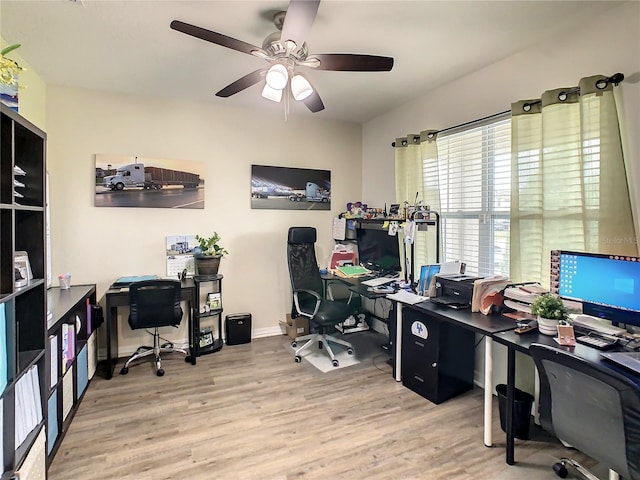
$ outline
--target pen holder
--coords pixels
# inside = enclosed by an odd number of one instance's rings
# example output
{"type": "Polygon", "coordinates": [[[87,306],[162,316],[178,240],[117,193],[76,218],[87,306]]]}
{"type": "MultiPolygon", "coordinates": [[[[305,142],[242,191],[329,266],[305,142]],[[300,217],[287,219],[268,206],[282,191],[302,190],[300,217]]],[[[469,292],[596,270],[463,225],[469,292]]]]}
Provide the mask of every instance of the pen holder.
{"type": "Polygon", "coordinates": [[[60,289],[65,290],[70,288],[71,284],[71,276],[68,272],[66,275],[62,275],[62,274],[58,276],[59,281],[60,289]]]}

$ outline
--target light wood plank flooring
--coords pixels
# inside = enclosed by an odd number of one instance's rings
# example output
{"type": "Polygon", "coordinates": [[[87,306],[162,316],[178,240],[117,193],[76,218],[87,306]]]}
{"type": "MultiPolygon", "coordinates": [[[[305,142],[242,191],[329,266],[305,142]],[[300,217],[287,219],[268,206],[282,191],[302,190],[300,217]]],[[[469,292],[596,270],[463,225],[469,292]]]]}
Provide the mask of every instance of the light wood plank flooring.
{"type": "MultiPolygon", "coordinates": [[[[224,347],[220,352],[198,358],[196,367],[184,362],[178,355],[164,359],[165,377],[155,377],[150,364],[132,366],[127,376],[116,375],[109,381],[94,377],[49,471],[49,480],[274,479],[476,479],[504,478],[504,471],[515,471],[514,478],[525,478],[504,463],[504,434],[500,431],[497,399],[494,412],[494,448],[483,446],[483,394],[480,388],[436,406],[393,380],[385,351],[361,364],[323,374],[307,363],[294,363],[287,336],[255,339],[249,344],[224,347]]],[[[541,452],[559,456],[567,453],[557,442],[517,441],[516,459],[519,463],[541,452]]],[[[556,478],[549,468],[549,479],[556,478]]]]}

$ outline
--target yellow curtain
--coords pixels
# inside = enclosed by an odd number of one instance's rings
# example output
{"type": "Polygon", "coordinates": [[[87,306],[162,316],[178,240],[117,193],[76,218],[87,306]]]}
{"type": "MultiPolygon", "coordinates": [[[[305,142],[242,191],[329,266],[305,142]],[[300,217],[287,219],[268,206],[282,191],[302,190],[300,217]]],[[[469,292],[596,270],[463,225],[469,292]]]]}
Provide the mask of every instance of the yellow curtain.
{"type": "Polygon", "coordinates": [[[510,252],[510,276],[513,281],[538,281],[549,286],[550,251],[556,249],[618,254],[636,256],[638,252],[620,140],[620,135],[612,84],[601,75],[582,79],[577,87],[561,88],[545,92],[540,99],[520,101],[512,104],[512,170],[510,252]]]}
{"type": "MultiPolygon", "coordinates": [[[[438,183],[436,132],[430,130],[396,139],[395,147],[396,199],[401,209],[408,207],[423,206],[428,206],[430,210],[439,212],[440,201],[438,183]]],[[[428,227],[428,229],[416,231],[414,237],[414,274],[417,280],[421,265],[435,263],[437,257],[436,252],[436,236],[434,227],[428,227]]]]}

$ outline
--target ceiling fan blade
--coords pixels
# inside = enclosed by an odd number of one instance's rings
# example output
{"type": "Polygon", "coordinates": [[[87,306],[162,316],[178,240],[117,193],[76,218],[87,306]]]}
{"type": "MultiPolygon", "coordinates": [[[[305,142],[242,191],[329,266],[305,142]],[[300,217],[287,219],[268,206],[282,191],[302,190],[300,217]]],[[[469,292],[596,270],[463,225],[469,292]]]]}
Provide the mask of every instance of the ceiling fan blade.
{"type": "Polygon", "coordinates": [[[281,35],[281,41],[293,40],[298,48],[302,46],[311,28],[316,16],[320,0],[291,0],[285,16],[284,22],[281,35]]]}
{"type": "Polygon", "coordinates": [[[266,69],[260,69],[255,71],[248,74],[225,87],[216,93],[216,96],[223,97],[229,97],[261,81],[264,77],[266,73],[266,69]]]}
{"type": "Polygon", "coordinates": [[[324,109],[325,107],[317,91],[314,86],[313,92],[310,96],[303,100],[302,101],[312,113],[316,113],[324,109]]]}
{"type": "Polygon", "coordinates": [[[252,54],[252,51],[261,50],[261,48],[234,38],[196,26],[185,23],[174,19],[170,24],[170,27],[175,30],[212,43],[238,51],[243,53],[252,54]]]}
{"type": "Polygon", "coordinates": [[[315,54],[310,56],[307,60],[317,59],[320,61],[320,65],[316,67],[319,70],[344,71],[361,71],[365,72],[382,71],[390,71],[394,63],[394,59],[390,57],[360,54],[315,54]]]}

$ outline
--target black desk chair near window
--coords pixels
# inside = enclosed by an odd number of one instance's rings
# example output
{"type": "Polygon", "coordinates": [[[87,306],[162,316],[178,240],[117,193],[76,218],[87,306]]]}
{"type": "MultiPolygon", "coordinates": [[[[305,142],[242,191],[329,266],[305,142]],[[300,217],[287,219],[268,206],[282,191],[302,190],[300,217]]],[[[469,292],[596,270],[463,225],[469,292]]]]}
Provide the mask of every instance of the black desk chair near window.
{"type": "MultiPolygon", "coordinates": [[[[588,361],[563,350],[534,343],[529,350],[540,375],[539,415],[542,427],[564,442],[569,444],[628,480],[640,480],[640,386],[626,376],[597,362],[588,361]]],[[[583,466],[567,457],[552,467],[557,475],[563,478],[567,475],[566,465],[570,464],[588,479],[598,479],[583,466]]]]}
{"type": "Polygon", "coordinates": [[[315,329],[316,333],[302,336],[295,339],[292,343],[292,347],[296,348],[299,341],[308,341],[295,351],[295,362],[301,362],[301,353],[317,344],[320,349],[324,348],[330,357],[334,367],[339,366],[339,362],[336,358],[328,342],[345,346],[349,354],[353,354],[353,347],[349,342],[327,335],[326,331],[341,323],[353,313],[357,307],[346,303],[326,299],[323,295],[323,283],[319,270],[315,253],[315,243],[317,239],[316,229],[312,227],[291,227],[288,232],[288,243],[287,250],[289,271],[293,294],[293,303],[292,316],[296,317],[301,315],[309,318],[311,329],[315,329]]]}
{"type": "Polygon", "coordinates": [[[131,329],[154,329],[148,332],[154,336],[153,346],[141,346],[127,361],[121,370],[121,374],[127,374],[131,363],[141,358],[153,355],[155,359],[156,376],[164,376],[164,371],[161,364],[160,353],[178,352],[188,356],[186,349],[176,348],[169,342],[160,345],[159,327],[171,326],[176,327],[180,324],[183,314],[181,306],[181,285],[179,281],[164,279],[151,280],[132,283],[129,287],[130,312],[128,321],[131,329]]]}

